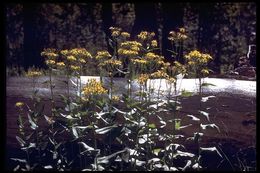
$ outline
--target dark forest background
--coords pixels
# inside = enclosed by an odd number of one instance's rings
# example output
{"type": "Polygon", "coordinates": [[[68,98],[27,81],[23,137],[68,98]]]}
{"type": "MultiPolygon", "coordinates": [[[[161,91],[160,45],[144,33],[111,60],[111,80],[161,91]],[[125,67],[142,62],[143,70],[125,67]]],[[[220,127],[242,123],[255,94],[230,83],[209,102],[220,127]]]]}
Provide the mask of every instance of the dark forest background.
{"type": "Polygon", "coordinates": [[[125,31],[129,32],[133,38],[141,31],[154,31],[159,42],[160,52],[170,62],[171,56],[167,51],[170,47],[170,43],[167,38],[170,31],[182,27],[186,27],[188,38],[184,44],[184,54],[193,49],[197,49],[211,54],[214,60],[210,65],[217,74],[224,69],[233,69],[240,56],[246,56],[249,44],[255,44],[256,36],[256,4],[251,2],[235,3],[228,2],[216,3],[161,3],[157,2],[151,3],[135,3],[36,3],[6,4],[5,8],[6,50],[6,63],[7,67],[15,66],[22,67],[26,69],[32,66],[40,67],[44,67],[44,60],[40,55],[41,51],[45,48],[67,49],[79,47],[84,47],[95,56],[97,50],[109,49],[108,42],[108,37],[110,36],[109,27],[114,26],[120,27],[125,31]]]}

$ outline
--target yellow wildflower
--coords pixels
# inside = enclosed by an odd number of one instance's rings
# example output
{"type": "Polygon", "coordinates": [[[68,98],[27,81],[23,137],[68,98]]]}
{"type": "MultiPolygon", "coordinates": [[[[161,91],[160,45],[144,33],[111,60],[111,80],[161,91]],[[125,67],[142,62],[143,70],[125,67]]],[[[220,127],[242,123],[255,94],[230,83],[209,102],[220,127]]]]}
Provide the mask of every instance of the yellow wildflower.
{"type": "Polygon", "coordinates": [[[108,28],[111,30],[111,35],[114,37],[116,37],[120,35],[121,29],[122,28],[113,27],[108,28]]]}
{"type": "Polygon", "coordinates": [[[180,27],[182,28],[179,28],[180,33],[184,34],[186,31],[184,27],[180,27]]]}
{"type": "Polygon", "coordinates": [[[107,60],[99,64],[99,66],[103,66],[112,67],[121,66],[122,64],[122,62],[118,60],[114,59],[110,59],[108,60],[107,60]]]}
{"type": "Polygon", "coordinates": [[[118,54],[121,55],[130,56],[134,56],[138,55],[138,52],[133,50],[124,49],[120,48],[119,50],[118,48],[118,54]]]}
{"type": "Polygon", "coordinates": [[[107,93],[107,90],[103,87],[101,83],[96,81],[96,79],[90,79],[87,84],[83,89],[83,94],[86,96],[94,95],[98,95],[107,93]]]}
{"type": "Polygon", "coordinates": [[[64,68],[65,67],[65,63],[63,62],[57,62],[56,64],[58,68],[64,68]]]}
{"type": "Polygon", "coordinates": [[[156,78],[164,78],[168,77],[168,74],[165,72],[161,70],[157,70],[157,71],[151,74],[151,77],[156,78]]]}
{"type": "Polygon", "coordinates": [[[66,56],[70,53],[69,52],[66,48],[65,50],[61,50],[61,52],[60,53],[65,56],[66,56]]]}
{"type": "Polygon", "coordinates": [[[46,60],[45,63],[50,66],[55,64],[55,61],[53,60],[46,60]]]}
{"type": "Polygon", "coordinates": [[[73,56],[79,57],[92,58],[92,55],[84,48],[75,48],[69,51],[73,56]]]}
{"type": "Polygon", "coordinates": [[[122,36],[126,38],[129,38],[130,36],[131,35],[127,32],[122,32],[121,35],[122,36]]]}
{"type": "Polygon", "coordinates": [[[21,108],[25,105],[24,104],[23,102],[16,102],[15,106],[21,108]]]}
{"type": "Polygon", "coordinates": [[[87,61],[82,58],[81,59],[80,57],[79,62],[85,64],[86,62],[87,61]]]}
{"type": "Polygon", "coordinates": [[[138,33],[138,38],[142,40],[146,40],[148,36],[148,32],[146,31],[142,31],[139,35],[138,33]]]}
{"type": "Polygon", "coordinates": [[[142,59],[132,59],[130,60],[134,63],[132,64],[147,64],[148,62],[146,60],[142,59]]]}
{"type": "Polygon", "coordinates": [[[122,42],[121,45],[122,47],[126,47],[130,48],[134,46],[139,47],[141,47],[143,45],[139,42],[135,41],[124,41],[126,42],[122,42]]]}
{"type": "Polygon", "coordinates": [[[26,74],[27,77],[35,77],[43,75],[42,74],[42,72],[35,70],[28,70],[28,72],[26,74]]]}
{"type": "Polygon", "coordinates": [[[157,41],[156,40],[152,40],[151,43],[152,48],[153,47],[157,47],[158,45],[157,41]]]}
{"type": "Polygon", "coordinates": [[[73,56],[71,55],[67,57],[67,60],[70,61],[76,61],[76,58],[73,56]]]}
{"type": "Polygon", "coordinates": [[[108,51],[98,51],[97,54],[96,59],[99,59],[108,58],[112,57],[108,51]]]}
{"type": "Polygon", "coordinates": [[[120,100],[119,96],[112,96],[112,100],[116,102],[120,100]]]}
{"type": "Polygon", "coordinates": [[[137,82],[141,85],[147,84],[146,83],[149,78],[149,75],[147,74],[142,74],[138,77],[137,82]]]}
{"type": "Polygon", "coordinates": [[[75,71],[79,71],[80,69],[80,67],[79,66],[71,65],[70,68],[75,71]]]}

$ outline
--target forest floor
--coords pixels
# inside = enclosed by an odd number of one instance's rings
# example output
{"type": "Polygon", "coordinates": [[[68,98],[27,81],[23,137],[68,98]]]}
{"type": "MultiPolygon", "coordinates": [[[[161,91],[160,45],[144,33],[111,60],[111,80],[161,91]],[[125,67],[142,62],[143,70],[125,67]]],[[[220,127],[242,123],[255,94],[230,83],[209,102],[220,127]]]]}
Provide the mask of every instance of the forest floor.
{"type": "MultiPolygon", "coordinates": [[[[241,161],[246,166],[251,167],[255,170],[256,166],[256,97],[229,93],[220,92],[218,93],[208,94],[203,96],[214,96],[216,97],[209,98],[207,102],[202,103],[200,108],[200,103],[199,96],[195,95],[188,97],[183,97],[179,98],[182,107],[176,117],[182,119],[181,126],[192,124],[192,125],[186,128],[179,130],[177,133],[192,137],[194,132],[203,132],[202,140],[200,141],[202,147],[211,147],[216,146],[222,150],[222,155],[224,152],[225,158],[221,163],[222,158],[213,156],[209,159],[202,161],[202,164],[207,167],[207,170],[242,170],[241,161]],[[219,133],[216,129],[208,129],[205,131],[200,130],[200,123],[205,124],[215,123],[219,127],[220,131],[219,133]],[[199,114],[197,110],[202,110],[209,113],[209,122],[205,116],[199,114]],[[193,115],[201,119],[199,123],[190,119],[187,115],[193,115]]],[[[18,131],[17,127],[17,111],[14,107],[15,103],[19,101],[25,102],[31,104],[31,100],[28,98],[24,98],[6,95],[6,126],[7,130],[6,143],[6,163],[7,169],[11,169],[13,164],[10,160],[9,157],[16,157],[18,150],[18,143],[15,138],[18,131]]],[[[165,127],[158,132],[170,134],[173,129],[173,124],[169,123],[165,127]]],[[[171,112],[160,115],[164,120],[171,119],[171,112]]],[[[48,113],[50,109],[50,104],[46,101],[45,112],[48,113]]],[[[191,148],[195,147],[185,140],[184,145],[191,148]]],[[[151,118],[151,121],[157,125],[158,120],[151,118]]]]}

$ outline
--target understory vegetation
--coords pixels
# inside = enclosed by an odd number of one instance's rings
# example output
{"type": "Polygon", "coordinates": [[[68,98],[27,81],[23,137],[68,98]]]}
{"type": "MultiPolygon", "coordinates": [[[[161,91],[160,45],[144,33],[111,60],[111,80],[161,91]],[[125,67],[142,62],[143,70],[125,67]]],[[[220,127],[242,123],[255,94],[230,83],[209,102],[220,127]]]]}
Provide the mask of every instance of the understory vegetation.
{"type": "MultiPolygon", "coordinates": [[[[205,147],[200,144],[204,131],[210,128],[216,129],[216,134],[220,131],[219,127],[211,121],[209,114],[203,106],[206,98],[203,97],[202,88],[213,84],[203,82],[203,78],[208,76],[211,71],[207,66],[213,58],[208,54],[195,49],[182,57],[180,53],[187,36],[184,28],[170,32],[168,38],[172,46],[168,51],[172,53],[172,62],[165,62],[164,57],[158,54],[158,45],[153,32],[143,31],[137,35],[135,40],[130,40],[130,34],[116,27],[110,27],[111,34],[110,45],[114,51],[111,55],[107,50],[97,51],[96,55],[92,55],[84,48],[78,48],[67,50],[45,49],[41,54],[45,59],[48,70],[44,72],[38,69],[31,69],[25,74],[35,82],[38,76],[49,75],[49,80],[45,82],[49,84],[51,109],[49,114],[44,113],[44,104],[41,97],[36,94],[40,91],[34,85],[32,98],[33,106],[22,102],[17,102],[19,132],[16,138],[19,143],[24,154],[24,158],[10,158],[18,163],[13,170],[54,170],[63,171],[74,170],[91,171],[118,170],[122,171],[127,170],[139,171],[162,170],[167,171],[206,170],[207,167],[201,165],[202,152],[211,152],[220,158],[216,165],[223,161],[228,159],[220,148],[214,145],[205,147]],[[182,125],[182,119],[176,118],[181,107],[180,97],[188,97],[192,94],[176,87],[177,82],[186,75],[199,79],[198,91],[201,102],[198,112],[201,117],[206,117],[208,124],[200,124],[198,129],[194,131],[193,136],[185,136],[179,132],[190,125],[182,125]],[[67,93],[58,95],[63,105],[59,107],[53,89],[55,87],[53,79],[54,75],[65,76],[64,87],[67,93]],[[80,79],[89,63],[93,64],[99,73],[99,79],[91,79],[84,85],[80,79]],[[122,93],[115,92],[115,77],[125,78],[127,82],[126,92],[122,93]],[[195,146],[195,150],[189,150],[182,141],[190,141],[195,146]],[[139,89],[138,93],[133,91],[133,83],[138,83],[139,89]],[[76,94],[71,92],[71,84],[79,89],[76,94]],[[166,126],[172,127],[170,133],[162,133],[166,126]],[[166,85],[167,91],[161,89],[162,83],[166,85]],[[161,115],[166,115],[172,118],[165,120],[161,115]],[[104,86],[105,78],[108,83],[108,87],[104,86]],[[77,81],[71,81],[72,77],[76,77],[77,81]],[[40,119],[44,119],[45,123],[40,123],[40,119]]],[[[200,121],[199,117],[192,115],[186,115],[191,117],[191,125],[195,121],[200,121]]],[[[246,170],[246,166],[240,168],[246,170]]]]}

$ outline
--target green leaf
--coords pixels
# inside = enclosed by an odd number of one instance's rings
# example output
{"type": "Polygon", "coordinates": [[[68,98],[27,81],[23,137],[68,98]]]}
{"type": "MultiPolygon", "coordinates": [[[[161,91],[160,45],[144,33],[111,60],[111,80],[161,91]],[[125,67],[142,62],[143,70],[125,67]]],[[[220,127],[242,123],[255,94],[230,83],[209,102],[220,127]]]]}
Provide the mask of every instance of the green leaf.
{"type": "Polygon", "coordinates": [[[181,122],[181,120],[179,119],[175,119],[175,128],[176,130],[180,130],[181,122]]]}
{"type": "Polygon", "coordinates": [[[213,86],[217,86],[211,83],[202,83],[201,85],[202,87],[213,86]]]}
{"type": "Polygon", "coordinates": [[[150,127],[148,128],[156,128],[156,125],[152,123],[152,124],[147,125],[150,127]]]}
{"type": "Polygon", "coordinates": [[[159,152],[163,149],[159,148],[157,148],[153,150],[153,152],[157,157],[159,153],[159,152]]]}

